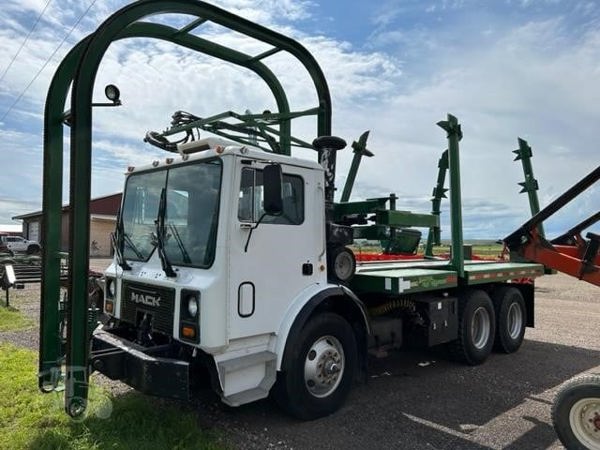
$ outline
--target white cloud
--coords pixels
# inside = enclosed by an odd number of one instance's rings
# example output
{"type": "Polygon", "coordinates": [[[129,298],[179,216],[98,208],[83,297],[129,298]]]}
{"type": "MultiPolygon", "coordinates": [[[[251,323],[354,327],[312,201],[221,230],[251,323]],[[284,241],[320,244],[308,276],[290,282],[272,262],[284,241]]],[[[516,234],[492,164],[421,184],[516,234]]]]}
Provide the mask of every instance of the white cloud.
{"type": "MultiPolygon", "coordinates": [[[[599,119],[600,87],[600,33],[596,27],[575,37],[566,18],[559,16],[507,25],[504,21],[441,30],[425,24],[411,28],[396,28],[393,22],[407,12],[411,3],[385,2],[374,14],[371,40],[363,45],[308,32],[301,24],[313,18],[314,2],[285,0],[281,1],[222,0],[216,4],[299,39],[314,55],[326,74],[334,102],[333,131],[350,142],[366,129],[372,130],[369,145],[376,157],[363,160],[355,191],[356,197],[373,197],[395,192],[406,202],[401,208],[422,212],[430,210],[429,196],[437,174],[437,158],[446,145],[444,132],[434,125],[451,111],[462,121],[465,137],[461,143],[465,230],[473,236],[497,238],[528,217],[527,197],[517,195],[522,175],[519,165],[511,161],[517,135],[528,139],[534,150],[534,168],[540,183],[542,204],[563,191],[598,163],[595,130],[599,119]]],[[[259,111],[276,108],[267,87],[248,71],[208,59],[166,43],[135,40],[112,44],[97,75],[95,98],[102,101],[104,84],[115,83],[121,88],[123,107],[94,110],[94,173],[92,191],[94,196],[119,191],[126,165],[144,163],[162,154],[142,142],[145,131],[165,129],[174,110],[183,109],[204,117],[227,109],[259,111]]],[[[14,172],[0,174],[0,182],[14,184],[21,179],[21,190],[6,195],[11,198],[27,196],[32,203],[41,198],[41,120],[46,89],[61,55],[126,0],[97,1],[75,33],[1,127],[14,159],[14,172]],[[19,169],[27,166],[27,174],[22,179],[19,169]]],[[[72,0],[52,6],[0,87],[0,115],[5,110],[55,48],[87,4],[72,0]]],[[[0,61],[8,61],[44,2],[8,0],[0,15],[0,61]]],[[[317,101],[308,75],[290,58],[280,54],[266,60],[281,78],[294,109],[314,107],[317,101]]],[[[215,27],[201,26],[197,34],[256,55],[266,47],[215,27]]],[[[432,10],[429,17],[460,8],[468,14],[464,1],[420,3],[419,11],[432,10]]],[[[304,121],[293,130],[309,142],[315,136],[314,124],[304,121]]],[[[353,155],[348,149],[339,154],[339,173],[345,173],[353,155]]],[[[168,19],[181,24],[187,21],[180,17],[168,19]]],[[[596,196],[587,199],[593,209],[596,196]]]]}

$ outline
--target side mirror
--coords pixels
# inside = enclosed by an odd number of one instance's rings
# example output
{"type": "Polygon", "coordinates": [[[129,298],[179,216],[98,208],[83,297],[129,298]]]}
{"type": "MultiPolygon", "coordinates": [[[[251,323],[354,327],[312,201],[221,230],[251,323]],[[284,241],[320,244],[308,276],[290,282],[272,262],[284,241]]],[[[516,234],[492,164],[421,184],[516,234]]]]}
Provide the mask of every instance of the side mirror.
{"type": "Polygon", "coordinates": [[[282,214],[283,210],[282,187],[282,172],[280,164],[270,164],[264,167],[263,174],[264,196],[264,204],[263,206],[265,214],[275,216],[282,214]]]}

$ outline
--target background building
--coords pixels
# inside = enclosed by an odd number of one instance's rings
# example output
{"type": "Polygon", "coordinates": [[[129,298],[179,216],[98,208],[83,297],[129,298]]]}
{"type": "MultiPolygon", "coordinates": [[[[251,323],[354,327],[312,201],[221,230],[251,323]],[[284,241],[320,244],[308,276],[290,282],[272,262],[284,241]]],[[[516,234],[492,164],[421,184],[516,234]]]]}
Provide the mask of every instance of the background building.
{"type": "MultiPolygon", "coordinates": [[[[116,224],[116,217],[121,203],[122,193],[119,193],[96,198],[90,200],[90,239],[89,246],[90,256],[102,257],[111,255],[112,251],[110,239],[110,234],[114,231],[116,224]]],[[[13,217],[14,220],[22,220],[22,234],[26,239],[40,241],[41,237],[41,231],[43,226],[42,219],[42,211],[29,213],[13,217]]],[[[62,207],[62,228],[61,251],[67,251],[68,247],[69,223],[69,213],[70,207],[67,205],[62,207]]]]}

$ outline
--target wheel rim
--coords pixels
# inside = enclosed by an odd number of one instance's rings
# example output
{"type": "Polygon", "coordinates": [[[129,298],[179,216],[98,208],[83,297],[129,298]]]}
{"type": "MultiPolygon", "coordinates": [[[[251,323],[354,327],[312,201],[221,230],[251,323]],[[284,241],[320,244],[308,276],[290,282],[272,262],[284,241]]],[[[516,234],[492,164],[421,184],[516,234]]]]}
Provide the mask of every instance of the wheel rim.
{"type": "Polygon", "coordinates": [[[508,322],[508,333],[511,339],[515,340],[519,338],[521,332],[523,327],[523,312],[520,305],[517,303],[512,303],[509,308],[507,316],[508,322]]]}
{"type": "Polygon", "coordinates": [[[311,346],[307,353],[304,368],[304,377],[305,385],[309,393],[315,397],[322,398],[327,396],[334,392],[340,383],[344,373],[345,364],[345,360],[343,348],[339,340],[332,336],[328,335],[317,339],[311,346]]]}
{"type": "Polygon", "coordinates": [[[600,450],[600,398],[585,398],[576,402],[571,409],[569,415],[569,420],[571,429],[576,438],[585,446],[593,450],[600,450]]]}
{"type": "Polygon", "coordinates": [[[491,321],[489,313],[484,307],[478,307],[474,312],[471,327],[471,334],[474,347],[479,350],[483,349],[489,341],[491,328],[491,321]]]}

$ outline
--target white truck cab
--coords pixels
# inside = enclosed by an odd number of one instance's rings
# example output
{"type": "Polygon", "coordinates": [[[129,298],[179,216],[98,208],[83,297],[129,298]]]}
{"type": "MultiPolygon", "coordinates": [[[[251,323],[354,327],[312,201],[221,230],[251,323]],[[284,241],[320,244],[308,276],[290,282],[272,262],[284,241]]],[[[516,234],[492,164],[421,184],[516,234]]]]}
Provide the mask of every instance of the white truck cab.
{"type": "MultiPolygon", "coordinates": [[[[196,355],[201,352],[212,359],[223,401],[235,406],[267,396],[282,365],[288,336],[301,311],[311,300],[346,296],[344,288],[327,282],[324,199],[324,169],[315,162],[273,154],[217,139],[206,139],[193,142],[180,149],[179,156],[128,170],[116,239],[117,249],[114,262],[105,270],[106,284],[105,313],[112,317],[112,323],[136,331],[131,339],[141,346],[177,342],[196,355]],[[281,168],[281,211],[277,216],[265,213],[265,166],[281,168]]],[[[95,337],[96,344],[104,338],[113,343],[113,337],[100,330],[95,337]]],[[[320,352],[335,351],[336,346],[323,343],[320,352]]]]}

